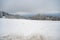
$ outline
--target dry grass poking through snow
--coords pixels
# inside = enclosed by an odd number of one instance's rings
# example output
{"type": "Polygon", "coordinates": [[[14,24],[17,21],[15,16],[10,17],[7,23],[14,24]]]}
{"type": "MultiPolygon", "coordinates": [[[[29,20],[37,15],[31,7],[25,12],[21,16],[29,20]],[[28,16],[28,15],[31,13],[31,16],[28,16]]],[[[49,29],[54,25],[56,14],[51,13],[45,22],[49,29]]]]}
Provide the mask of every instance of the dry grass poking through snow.
{"type": "Polygon", "coordinates": [[[0,36],[0,40],[45,40],[45,37],[41,35],[36,34],[38,35],[33,35],[25,36],[13,35],[12,35],[0,36]]]}
{"type": "Polygon", "coordinates": [[[30,40],[43,40],[47,39],[43,36],[38,34],[33,34],[35,35],[31,35],[29,39],[30,40]]]}

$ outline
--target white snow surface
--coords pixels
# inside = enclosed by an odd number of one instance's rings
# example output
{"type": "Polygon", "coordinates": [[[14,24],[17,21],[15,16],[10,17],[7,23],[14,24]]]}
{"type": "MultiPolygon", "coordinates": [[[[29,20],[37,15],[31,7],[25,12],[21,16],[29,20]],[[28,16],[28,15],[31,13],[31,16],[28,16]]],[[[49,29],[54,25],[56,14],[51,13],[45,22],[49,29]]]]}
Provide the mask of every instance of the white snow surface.
{"type": "Polygon", "coordinates": [[[0,35],[12,34],[25,35],[26,36],[36,33],[47,36],[52,36],[57,38],[60,37],[60,21],[52,21],[44,20],[46,21],[42,20],[38,20],[40,21],[35,20],[31,20],[23,19],[6,19],[2,18],[4,19],[0,18],[0,35]]]}

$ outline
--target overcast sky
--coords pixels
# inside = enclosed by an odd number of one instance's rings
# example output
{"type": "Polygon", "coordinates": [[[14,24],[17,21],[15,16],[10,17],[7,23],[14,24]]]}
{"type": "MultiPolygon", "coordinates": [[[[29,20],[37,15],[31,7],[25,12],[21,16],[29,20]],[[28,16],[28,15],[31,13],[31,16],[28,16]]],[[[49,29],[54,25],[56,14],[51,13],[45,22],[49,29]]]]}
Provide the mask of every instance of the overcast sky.
{"type": "Polygon", "coordinates": [[[60,12],[60,0],[0,0],[0,10],[10,13],[21,12],[29,12],[42,13],[53,13],[60,12]]]}

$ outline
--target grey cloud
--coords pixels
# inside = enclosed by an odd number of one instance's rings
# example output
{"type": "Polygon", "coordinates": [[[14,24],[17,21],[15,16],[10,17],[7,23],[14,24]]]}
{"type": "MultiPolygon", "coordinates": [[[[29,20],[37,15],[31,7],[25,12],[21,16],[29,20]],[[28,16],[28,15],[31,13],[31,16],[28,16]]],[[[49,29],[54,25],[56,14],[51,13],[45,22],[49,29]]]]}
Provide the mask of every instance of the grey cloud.
{"type": "Polygon", "coordinates": [[[32,12],[32,11],[36,12],[34,11],[38,9],[39,10],[44,10],[42,11],[49,10],[55,10],[55,11],[60,9],[59,6],[59,4],[57,2],[60,0],[55,1],[57,0],[53,1],[55,0],[3,0],[3,6],[1,7],[3,11],[10,12],[20,12],[18,11],[23,12],[32,12]]]}

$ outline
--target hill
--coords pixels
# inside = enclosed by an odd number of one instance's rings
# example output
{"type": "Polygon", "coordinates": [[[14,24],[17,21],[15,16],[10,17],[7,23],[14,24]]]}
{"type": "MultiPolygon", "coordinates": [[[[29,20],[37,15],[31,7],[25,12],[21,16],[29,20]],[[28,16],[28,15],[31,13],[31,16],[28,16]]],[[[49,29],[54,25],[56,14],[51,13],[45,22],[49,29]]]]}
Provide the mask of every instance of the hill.
{"type": "Polygon", "coordinates": [[[56,15],[59,15],[57,14],[39,14],[41,13],[37,14],[30,14],[22,15],[16,14],[12,14],[5,12],[0,12],[0,18],[4,18],[2,17],[13,19],[25,19],[38,20],[60,20],[60,17],[56,15]]]}

